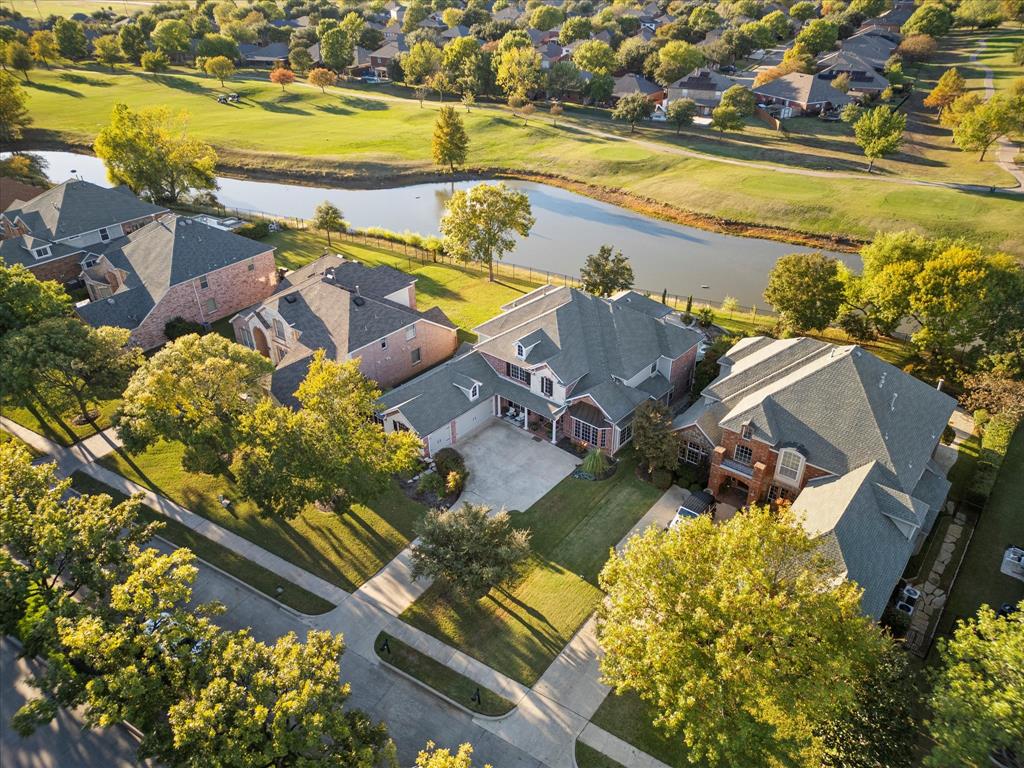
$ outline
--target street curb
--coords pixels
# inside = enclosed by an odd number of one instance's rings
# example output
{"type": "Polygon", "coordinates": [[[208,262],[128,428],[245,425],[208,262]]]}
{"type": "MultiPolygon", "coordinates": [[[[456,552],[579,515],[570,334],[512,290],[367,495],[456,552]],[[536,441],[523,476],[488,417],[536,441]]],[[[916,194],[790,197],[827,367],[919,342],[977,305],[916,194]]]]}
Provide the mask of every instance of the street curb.
{"type": "Polygon", "coordinates": [[[390,670],[443,700],[474,718],[490,721],[498,721],[507,718],[517,710],[518,704],[514,705],[508,712],[501,715],[485,715],[474,711],[444,694],[422,681],[388,662],[378,655],[375,648],[374,654],[381,664],[385,665],[390,670]]]}

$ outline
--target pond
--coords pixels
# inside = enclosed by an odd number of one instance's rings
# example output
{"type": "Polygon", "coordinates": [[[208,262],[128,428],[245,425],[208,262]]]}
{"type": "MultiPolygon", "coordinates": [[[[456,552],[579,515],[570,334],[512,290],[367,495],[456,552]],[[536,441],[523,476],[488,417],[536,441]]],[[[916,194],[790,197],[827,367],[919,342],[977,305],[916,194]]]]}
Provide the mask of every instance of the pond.
{"type": "MultiPolygon", "coordinates": [[[[666,222],[555,187],[538,183],[508,180],[507,185],[528,194],[536,224],[528,238],[521,239],[506,262],[576,276],[587,257],[605,243],[620,249],[631,261],[637,287],[659,295],[664,288],[675,294],[719,302],[726,295],[735,297],[744,306],[766,307],[762,294],[770,268],[781,255],[810,249],[785,243],[720,234],[666,222]]],[[[452,190],[471,187],[479,182],[434,183],[373,190],[326,188],[220,177],[217,198],[227,207],[291,217],[310,218],[316,205],[328,199],[342,210],[344,217],[356,227],[378,226],[395,231],[437,235],[439,221],[452,190]]],[[[102,162],[95,157],[65,152],[37,152],[48,162],[47,175],[57,183],[75,175],[95,183],[108,185],[102,162]]],[[[859,257],[855,254],[830,253],[851,266],[859,269],[859,257]]]]}

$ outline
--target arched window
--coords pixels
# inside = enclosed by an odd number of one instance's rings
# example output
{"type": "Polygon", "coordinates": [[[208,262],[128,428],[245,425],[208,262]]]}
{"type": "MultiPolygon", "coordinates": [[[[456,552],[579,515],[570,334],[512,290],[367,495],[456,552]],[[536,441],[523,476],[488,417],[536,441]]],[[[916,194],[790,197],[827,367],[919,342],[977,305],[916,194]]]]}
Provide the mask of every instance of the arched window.
{"type": "Polygon", "coordinates": [[[779,453],[778,460],[776,466],[776,476],[793,484],[799,483],[802,476],[805,462],[804,458],[797,450],[790,448],[784,448],[779,453]]]}

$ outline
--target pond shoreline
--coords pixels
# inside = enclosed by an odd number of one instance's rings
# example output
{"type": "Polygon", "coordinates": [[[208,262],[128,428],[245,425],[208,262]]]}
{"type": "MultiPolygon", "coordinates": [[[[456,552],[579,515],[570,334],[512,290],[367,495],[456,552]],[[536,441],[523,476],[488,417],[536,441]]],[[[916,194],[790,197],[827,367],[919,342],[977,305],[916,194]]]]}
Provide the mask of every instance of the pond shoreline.
{"type": "MultiPolygon", "coordinates": [[[[343,166],[325,158],[272,155],[215,147],[218,153],[217,173],[226,177],[248,180],[287,183],[309,187],[335,186],[352,190],[383,189],[421,184],[480,180],[513,179],[550,185],[653,218],[720,234],[788,243],[803,247],[855,254],[866,241],[850,237],[837,236],[831,237],[779,227],[760,225],[697,213],[654,199],[558,175],[532,171],[488,168],[473,168],[450,174],[439,171],[389,165],[388,172],[375,175],[342,171],[343,166]],[[308,160],[317,161],[318,169],[302,166],[308,160]],[[273,167],[270,162],[288,162],[290,167],[273,167]]],[[[30,129],[21,144],[32,146],[2,147],[3,151],[66,151],[92,155],[91,143],[78,137],[30,129]]]]}

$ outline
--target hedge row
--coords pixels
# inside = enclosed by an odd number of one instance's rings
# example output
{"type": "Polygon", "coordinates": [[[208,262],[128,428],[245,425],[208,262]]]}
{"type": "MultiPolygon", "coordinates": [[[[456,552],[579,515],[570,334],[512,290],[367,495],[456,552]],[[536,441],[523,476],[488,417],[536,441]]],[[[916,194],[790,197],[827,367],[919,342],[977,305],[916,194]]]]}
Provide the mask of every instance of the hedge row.
{"type": "Polygon", "coordinates": [[[1000,468],[1008,450],[1010,443],[1018,423],[1007,415],[996,415],[991,418],[985,426],[982,438],[980,453],[969,491],[970,496],[981,503],[988,498],[995,484],[1000,468]]]}

